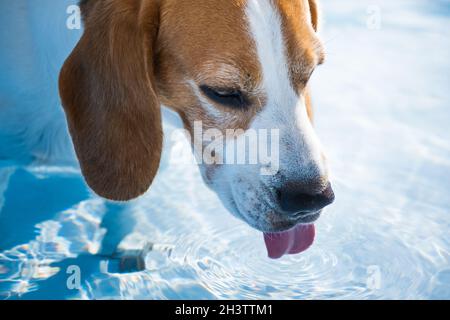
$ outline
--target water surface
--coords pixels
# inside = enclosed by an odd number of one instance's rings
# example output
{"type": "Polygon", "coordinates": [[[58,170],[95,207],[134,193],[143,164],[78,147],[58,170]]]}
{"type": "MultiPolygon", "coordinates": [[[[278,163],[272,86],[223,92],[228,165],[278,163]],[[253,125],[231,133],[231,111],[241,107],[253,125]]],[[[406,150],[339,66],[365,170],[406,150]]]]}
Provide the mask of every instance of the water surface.
{"type": "MultiPolygon", "coordinates": [[[[150,191],[142,198],[127,204],[108,203],[94,196],[86,187],[78,171],[68,166],[23,165],[7,160],[0,161],[0,297],[14,299],[52,298],[123,299],[207,299],[212,298],[235,299],[313,299],[317,298],[348,299],[367,298],[426,299],[431,298],[450,299],[450,139],[449,79],[450,65],[449,1],[341,1],[322,1],[325,18],[322,35],[328,54],[326,64],[317,70],[312,81],[317,130],[328,153],[337,199],[316,224],[316,241],[309,250],[301,254],[273,260],[267,258],[262,234],[234,218],[224,209],[215,195],[204,186],[196,167],[170,156],[175,148],[189,148],[184,141],[166,145],[163,165],[150,191]],[[145,271],[120,273],[117,260],[110,258],[117,244],[126,249],[152,248],[144,257],[145,271]],[[66,284],[71,266],[80,267],[82,277],[80,290],[70,290],[66,284]],[[368,13],[373,12],[373,5],[381,10],[381,24],[375,28],[367,23],[368,13]]],[[[171,126],[166,124],[166,132],[170,133],[171,126]]]]}

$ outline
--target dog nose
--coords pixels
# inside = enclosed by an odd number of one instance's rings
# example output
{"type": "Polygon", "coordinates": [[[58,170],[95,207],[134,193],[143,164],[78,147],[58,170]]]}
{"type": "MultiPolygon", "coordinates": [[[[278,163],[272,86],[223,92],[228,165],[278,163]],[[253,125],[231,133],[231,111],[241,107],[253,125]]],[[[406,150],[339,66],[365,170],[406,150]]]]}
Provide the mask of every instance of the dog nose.
{"type": "Polygon", "coordinates": [[[325,207],[333,202],[335,198],[335,196],[331,186],[332,185],[328,183],[327,187],[319,193],[306,193],[304,188],[300,189],[290,186],[288,186],[279,190],[279,196],[280,206],[283,211],[289,214],[300,213],[306,213],[315,212],[325,207]]]}

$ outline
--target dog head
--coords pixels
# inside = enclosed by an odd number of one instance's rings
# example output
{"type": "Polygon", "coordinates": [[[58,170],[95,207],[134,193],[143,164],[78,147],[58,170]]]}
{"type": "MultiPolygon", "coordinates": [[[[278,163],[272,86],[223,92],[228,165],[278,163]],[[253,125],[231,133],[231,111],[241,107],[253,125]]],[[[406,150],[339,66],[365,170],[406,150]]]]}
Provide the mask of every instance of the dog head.
{"type": "MultiPolygon", "coordinates": [[[[329,183],[325,156],[313,128],[308,89],[308,81],[313,71],[324,59],[323,48],[317,36],[318,15],[316,0],[88,0],[82,2],[85,25],[84,34],[62,69],[60,77],[60,91],[71,134],[83,174],[90,187],[102,197],[117,200],[128,200],[139,196],[149,188],[158,168],[162,147],[161,104],[171,108],[180,115],[187,130],[195,135],[196,122],[201,123],[202,131],[215,130],[213,135],[224,137],[224,148],[205,154],[206,141],[193,142],[193,150],[205,157],[201,169],[204,180],[219,196],[231,212],[252,226],[265,232],[279,232],[316,220],[322,208],[335,199],[329,183]],[[266,163],[229,164],[230,146],[248,138],[249,133],[260,135],[262,130],[277,131],[266,144],[278,157],[278,164],[272,172],[266,163]],[[235,130],[231,138],[225,131],[235,130]]],[[[250,155],[259,146],[251,143],[245,154],[250,155]]]]}

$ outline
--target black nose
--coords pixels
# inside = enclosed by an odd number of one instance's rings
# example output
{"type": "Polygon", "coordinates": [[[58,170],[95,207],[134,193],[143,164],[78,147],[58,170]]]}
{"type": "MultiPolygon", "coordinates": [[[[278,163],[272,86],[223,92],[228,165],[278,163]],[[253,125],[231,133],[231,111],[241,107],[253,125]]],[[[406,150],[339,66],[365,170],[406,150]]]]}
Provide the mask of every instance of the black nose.
{"type": "Polygon", "coordinates": [[[331,184],[328,184],[326,188],[319,193],[305,193],[303,188],[303,190],[299,192],[297,188],[290,186],[283,188],[279,190],[279,196],[280,206],[283,211],[290,214],[299,213],[306,213],[315,212],[321,209],[330,204],[334,201],[335,197],[334,193],[332,189],[331,184]]]}

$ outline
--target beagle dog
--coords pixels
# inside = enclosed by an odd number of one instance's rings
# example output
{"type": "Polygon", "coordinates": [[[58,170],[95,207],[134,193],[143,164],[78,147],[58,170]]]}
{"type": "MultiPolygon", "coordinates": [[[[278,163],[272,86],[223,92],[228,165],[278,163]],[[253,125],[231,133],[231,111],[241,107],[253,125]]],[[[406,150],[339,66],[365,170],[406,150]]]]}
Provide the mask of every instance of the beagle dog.
{"type": "Polygon", "coordinates": [[[314,222],[320,215],[322,209],[334,200],[324,153],[313,127],[308,81],[315,68],[324,62],[324,49],[317,36],[318,10],[316,0],[82,0],[80,4],[84,23],[84,34],[64,64],[59,77],[60,94],[77,157],[86,182],[99,195],[108,199],[124,201],[138,197],[149,188],[158,169],[162,148],[161,106],[166,106],[179,114],[186,129],[193,133],[194,123],[200,120],[204,129],[214,128],[224,132],[229,129],[279,129],[279,171],[272,175],[260,175],[260,165],[200,164],[201,172],[205,182],[219,197],[231,213],[262,232],[270,257],[275,258],[303,251],[312,244],[314,237],[314,222]]]}

